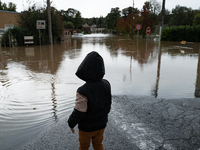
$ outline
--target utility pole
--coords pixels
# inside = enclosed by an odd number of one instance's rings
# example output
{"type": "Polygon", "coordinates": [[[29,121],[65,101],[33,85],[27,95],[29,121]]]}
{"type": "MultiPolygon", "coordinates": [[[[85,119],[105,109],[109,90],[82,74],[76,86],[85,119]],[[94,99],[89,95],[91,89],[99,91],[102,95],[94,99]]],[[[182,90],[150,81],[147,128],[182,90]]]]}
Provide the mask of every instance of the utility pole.
{"type": "Polygon", "coordinates": [[[134,0],[133,1],[133,5],[132,14],[133,18],[132,19],[132,26],[131,35],[131,39],[133,39],[133,25],[134,13],[134,0]]]}
{"type": "Polygon", "coordinates": [[[48,25],[49,39],[49,44],[53,44],[52,35],[52,30],[51,17],[51,13],[50,4],[50,0],[47,0],[47,9],[48,21],[48,25]]]}
{"type": "Polygon", "coordinates": [[[162,9],[162,21],[161,19],[162,23],[161,21],[162,28],[164,24],[164,20],[165,10],[165,0],[163,0],[162,9]]]}
{"type": "Polygon", "coordinates": [[[163,0],[162,7],[162,15],[161,22],[160,33],[159,40],[161,40],[161,35],[164,23],[164,19],[165,11],[165,0],[163,0]]]}

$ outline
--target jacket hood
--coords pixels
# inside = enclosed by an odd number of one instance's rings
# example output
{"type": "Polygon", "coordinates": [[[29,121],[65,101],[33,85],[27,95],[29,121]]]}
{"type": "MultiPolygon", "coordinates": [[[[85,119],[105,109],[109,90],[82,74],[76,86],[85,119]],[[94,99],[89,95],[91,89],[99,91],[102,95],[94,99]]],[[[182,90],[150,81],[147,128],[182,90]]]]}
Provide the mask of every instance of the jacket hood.
{"type": "Polygon", "coordinates": [[[105,73],[105,70],[103,58],[96,52],[94,51],[87,54],[87,55],[78,68],[76,74],[79,78],[85,81],[97,81],[102,79],[105,73]]]}

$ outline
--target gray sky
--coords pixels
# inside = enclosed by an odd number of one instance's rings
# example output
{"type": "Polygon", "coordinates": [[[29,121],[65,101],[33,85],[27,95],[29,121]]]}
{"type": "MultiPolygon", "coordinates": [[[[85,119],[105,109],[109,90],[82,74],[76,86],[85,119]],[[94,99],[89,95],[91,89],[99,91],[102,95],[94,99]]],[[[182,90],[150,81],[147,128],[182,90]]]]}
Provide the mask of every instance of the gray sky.
{"type": "MultiPolygon", "coordinates": [[[[62,10],[67,10],[68,8],[72,8],[77,10],[81,12],[81,16],[85,18],[99,17],[102,16],[104,17],[110,12],[111,8],[119,7],[120,9],[121,10],[128,7],[133,5],[133,0],[51,0],[52,2],[52,6],[59,10],[64,9],[62,10]]],[[[176,5],[185,6],[189,8],[190,7],[193,9],[200,9],[200,0],[166,0],[165,8],[171,11],[176,5]]],[[[27,9],[29,5],[31,7],[34,1],[38,6],[43,6],[46,1],[47,0],[1,0],[1,2],[8,4],[8,2],[11,2],[17,5],[17,11],[20,12],[27,9]],[[30,5],[29,3],[28,5],[27,1],[31,1],[30,5]]],[[[145,1],[150,1],[148,0],[134,0],[134,7],[141,9],[145,1]]],[[[161,4],[162,4],[162,0],[156,0],[161,4]]]]}

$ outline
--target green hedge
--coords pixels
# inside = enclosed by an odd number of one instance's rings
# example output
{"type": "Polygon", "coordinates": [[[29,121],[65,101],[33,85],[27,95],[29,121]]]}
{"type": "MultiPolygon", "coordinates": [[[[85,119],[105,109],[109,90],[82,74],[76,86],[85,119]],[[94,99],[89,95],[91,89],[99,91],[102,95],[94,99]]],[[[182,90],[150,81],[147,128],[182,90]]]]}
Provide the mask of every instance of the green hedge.
{"type": "Polygon", "coordinates": [[[163,41],[179,41],[196,42],[200,42],[200,25],[196,26],[178,26],[168,27],[164,29],[163,29],[161,37],[162,42],[163,41]]]}
{"type": "Polygon", "coordinates": [[[1,39],[1,46],[9,46],[9,35],[12,35],[12,39],[13,39],[17,40],[15,41],[17,46],[23,46],[24,44],[24,36],[30,35],[27,30],[20,27],[15,27],[12,29],[10,29],[5,32],[1,39]]]}

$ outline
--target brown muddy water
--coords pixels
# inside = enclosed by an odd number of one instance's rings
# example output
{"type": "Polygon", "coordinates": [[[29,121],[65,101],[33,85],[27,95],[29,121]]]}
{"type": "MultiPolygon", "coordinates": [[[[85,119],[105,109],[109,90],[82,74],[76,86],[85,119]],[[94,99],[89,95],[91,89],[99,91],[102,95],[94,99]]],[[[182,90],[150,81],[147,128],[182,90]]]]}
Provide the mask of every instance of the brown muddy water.
{"type": "Polygon", "coordinates": [[[63,117],[67,111],[72,110],[74,103],[76,89],[85,82],[75,76],[76,69],[87,54],[92,51],[97,51],[104,58],[106,73],[105,78],[110,81],[113,95],[124,95],[129,94],[139,96],[151,96],[159,98],[171,99],[184,98],[198,98],[200,95],[200,61],[199,57],[200,49],[200,43],[187,43],[183,45],[178,42],[159,42],[149,38],[148,42],[144,39],[133,39],[133,41],[127,38],[98,35],[86,36],[80,38],[72,38],[53,45],[16,47],[8,48],[1,47],[0,50],[0,144],[2,149],[14,149],[39,133],[46,127],[55,123],[58,119],[63,117]]]}

